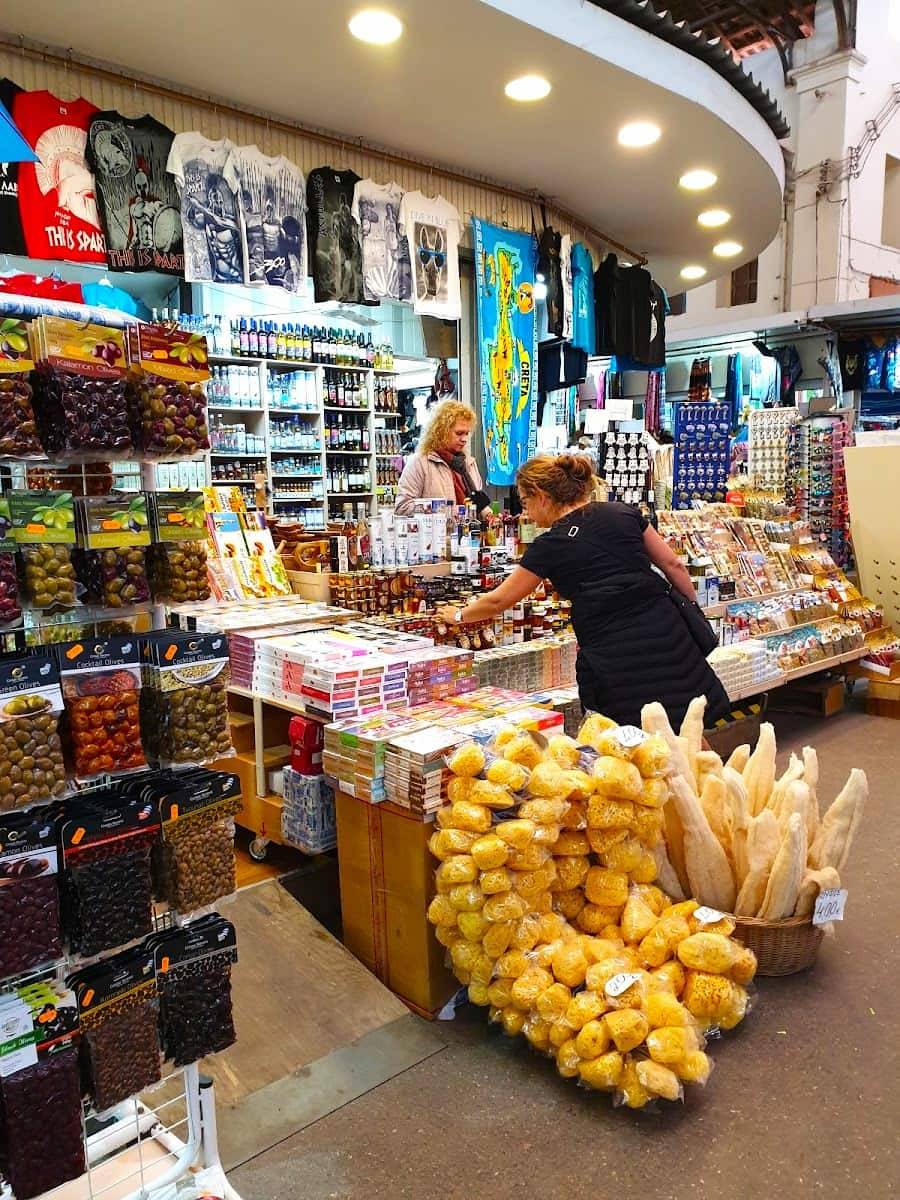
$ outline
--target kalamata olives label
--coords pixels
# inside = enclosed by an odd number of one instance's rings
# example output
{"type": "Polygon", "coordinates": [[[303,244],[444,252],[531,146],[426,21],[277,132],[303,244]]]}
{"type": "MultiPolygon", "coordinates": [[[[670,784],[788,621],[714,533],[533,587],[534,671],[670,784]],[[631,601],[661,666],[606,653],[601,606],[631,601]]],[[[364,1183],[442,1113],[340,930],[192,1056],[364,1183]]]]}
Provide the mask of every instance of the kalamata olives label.
{"type": "Polygon", "coordinates": [[[38,877],[55,874],[57,870],[57,821],[38,812],[8,815],[0,820],[0,886],[38,877]]]}
{"type": "Polygon", "coordinates": [[[205,539],[207,531],[205,505],[203,493],[199,491],[188,491],[182,492],[169,491],[155,493],[154,500],[155,537],[157,541],[172,542],[205,539]]]}
{"type": "Polygon", "coordinates": [[[151,540],[147,497],[146,493],[140,492],[134,495],[125,495],[118,497],[88,497],[79,500],[77,509],[80,544],[86,548],[108,548],[149,545],[151,540]]]}
{"type": "Polygon", "coordinates": [[[15,316],[4,316],[0,321],[0,374],[12,372],[27,372],[33,369],[34,363],[32,358],[28,322],[15,316]]]}
{"type": "Polygon", "coordinates": [[[140,324],[129,327],[129,341],[132,361],[148,374],[154,374],[167,379],[202,382],[209,379],[208,346],[204,336],[167,325],[140,324]]]}
{"type": "Polygon", "coordinates": [[[126,365],[124,333],[120,330],[92,323],[83,324],[76,321],[50,316],[40,316],[32,325],[36,350],[35,361],[94,378],[112,378],[124,376],[126,365]]]}
{"type": "Polygon", "coordinates": [[[75,519],[72,492],[14,490],[9,493],[9,505],[13,537],[18,545],[49,544],[69,544],[75,542],[75,519]]]}

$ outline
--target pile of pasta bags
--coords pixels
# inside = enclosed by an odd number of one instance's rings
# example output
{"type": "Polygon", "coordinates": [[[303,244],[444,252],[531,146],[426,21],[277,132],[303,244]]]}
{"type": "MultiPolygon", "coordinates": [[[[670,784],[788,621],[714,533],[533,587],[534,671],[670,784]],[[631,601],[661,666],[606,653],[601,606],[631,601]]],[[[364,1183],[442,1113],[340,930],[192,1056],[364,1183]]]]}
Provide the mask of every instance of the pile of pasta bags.
{"type": "Polygon", "coordinates": [[[484,1005],[509,1036],[523,1034],[535,1049],[554,1057],[560,1074],[612,1094],[618,1102],[639,1109],[654,1099],[681,1099],[684,1083],[704,1084],[711,1070],[704,1035],[736,1026],[748,1011],[747,987],[757,969],[754,954],[732,939],[734,920],[693,900],[675,902],[657,885],[657,858],[663,851],[663,808],[668,798],[671,751],[665,739],[593,714],[582,725],[577,740],[558,733],[546,741],[505,725],[486,747],[470,740],[449,758],[448,805],[440,810],[429,847],[440,863],[428,916],[473,1004],[484,1005]]]}

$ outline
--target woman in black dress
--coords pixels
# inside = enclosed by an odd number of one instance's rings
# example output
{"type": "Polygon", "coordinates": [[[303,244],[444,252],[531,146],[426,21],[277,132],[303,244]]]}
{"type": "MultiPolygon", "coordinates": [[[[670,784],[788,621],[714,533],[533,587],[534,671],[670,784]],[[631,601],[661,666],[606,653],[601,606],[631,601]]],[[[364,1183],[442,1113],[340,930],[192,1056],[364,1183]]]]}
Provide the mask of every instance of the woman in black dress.
{"type": "Polygon", "coordinates": [[[578,642],[577,679],[582,707],[603,713],[621,724],[640,725],[641,706],[655,700],[663,704],[674,727],[678,727],[692,697],[707,696],[706,720],[710,725],[729,711],[728,697],[691,635],[681,612],[669,594],[670,587],[696,604],[694,588],[686,568],[638,510],[625,504],[593,501],[598,482],[588,459],[582,456],[536,457],[517,471],[517,488],[529,519],[548,529],[525,549],[521,562],[499,587],[462,607],[444,606],[439,614],[444,620],[460,623],[486,620],[511,607],[532,592],[543,578],[549,579],[558,593],[572,602],[572,622],[578,642]]]}

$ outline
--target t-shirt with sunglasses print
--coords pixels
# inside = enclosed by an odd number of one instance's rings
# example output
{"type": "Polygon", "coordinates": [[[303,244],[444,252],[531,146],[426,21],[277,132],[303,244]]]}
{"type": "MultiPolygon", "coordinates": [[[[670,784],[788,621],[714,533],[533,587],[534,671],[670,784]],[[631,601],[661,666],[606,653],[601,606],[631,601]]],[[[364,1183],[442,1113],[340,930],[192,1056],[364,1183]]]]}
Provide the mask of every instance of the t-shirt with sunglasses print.
{"type": "Polygon", "coordinates": [[[461,313],[458,250],[460,235],[459,213],[455,206],[441,196],[429,197],[418,191],[405,193],[400,208],[400,227],[408,245],[413,274],[413,300],[416,313],[447,319],[460,319],[461,313]]]}

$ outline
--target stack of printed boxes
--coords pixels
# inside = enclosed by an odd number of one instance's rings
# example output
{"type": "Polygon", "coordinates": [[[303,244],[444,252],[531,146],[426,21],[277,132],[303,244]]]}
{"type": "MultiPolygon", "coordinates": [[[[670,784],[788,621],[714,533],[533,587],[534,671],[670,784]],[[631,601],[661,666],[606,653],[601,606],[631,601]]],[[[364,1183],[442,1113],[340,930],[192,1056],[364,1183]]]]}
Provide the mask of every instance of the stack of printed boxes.
{"type": "Polygon", "coordinates": [[[459,730],[431,725],[412,733],[393,738],[387,748],[385,758],[385,783],[387,799],[423,816],[433,813],[445,803],[448,772],[445,767],[445,757],[466,738],[459,730]]]}
{"type": "Polygon", "coordinates": [[[322,768],[343,792],[374,804],[379,803],[386,798],[384,777],[386,748],[392,738],[412,732],[422,727],[423,721],[405,714],[388,713],[373,717],[336,722],[326,727],[322,768]]]}
{"type": "Polygon", "coordinates": [[[409,704],[416,705],[463,695],[476,688],[478,683],[474,668],[474,652],[451,646],[429,646],[410,653],[408,660],[408,677],[407,681],[409,704]]]}

